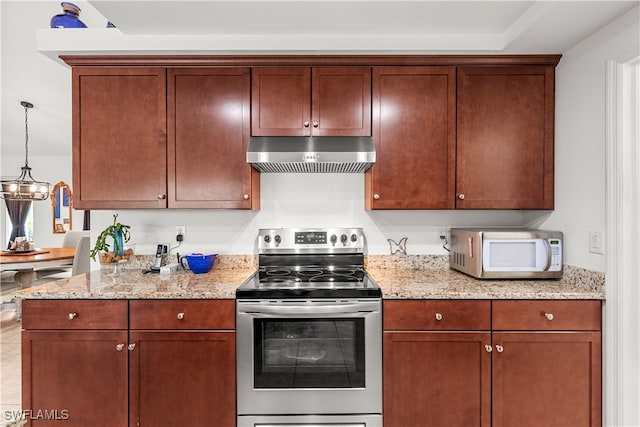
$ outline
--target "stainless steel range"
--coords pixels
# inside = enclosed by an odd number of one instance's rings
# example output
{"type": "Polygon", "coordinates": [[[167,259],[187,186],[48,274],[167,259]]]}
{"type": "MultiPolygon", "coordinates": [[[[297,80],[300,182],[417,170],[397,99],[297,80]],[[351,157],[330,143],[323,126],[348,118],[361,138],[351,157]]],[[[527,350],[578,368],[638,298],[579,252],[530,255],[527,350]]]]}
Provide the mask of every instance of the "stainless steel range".
{"type": "Polygon", "coordinates": [[[381,290],[368,276],[364,268],[364,236],[361,228],[341,228],[315,229],[260,229],[258,240],[259,271],[237,289],[237,427],[288,426],[382,427],[382,329],[381,290]]]}

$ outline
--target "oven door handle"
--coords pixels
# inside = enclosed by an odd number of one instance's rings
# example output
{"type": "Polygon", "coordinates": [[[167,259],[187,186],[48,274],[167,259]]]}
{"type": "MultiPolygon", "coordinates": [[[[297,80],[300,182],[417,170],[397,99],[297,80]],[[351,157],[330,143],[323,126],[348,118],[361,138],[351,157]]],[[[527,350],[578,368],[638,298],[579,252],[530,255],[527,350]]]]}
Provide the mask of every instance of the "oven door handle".
{"type": "Polygon", "coordinates": [[[361,313],[371,313],[380,311],[380,302],[372,302],[370,303],[344,304],[326,305],[307,305],[285,306],[278,304],[268,305],[270,304],[238,304],[238,312],[259,316],[263,315],[268,316],[276,316],[281,317],[284,315],[351,315],[361,313]]]}

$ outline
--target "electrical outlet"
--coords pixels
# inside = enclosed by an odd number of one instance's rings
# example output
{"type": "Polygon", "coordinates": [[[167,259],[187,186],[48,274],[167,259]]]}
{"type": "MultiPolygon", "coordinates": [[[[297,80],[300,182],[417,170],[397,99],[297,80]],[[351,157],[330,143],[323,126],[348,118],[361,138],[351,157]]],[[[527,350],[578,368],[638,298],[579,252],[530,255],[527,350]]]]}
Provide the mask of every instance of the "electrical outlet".
{"type": "Polygon", "coordinates": [[[448,240],[448,228],[446,227],[439,227],[438,230],[438,236],[439,240],[448,240]]]}
{"type": "Polygon", "coordinates": [[[183,226],[176,226],[176,235],[182,235],[183,239],[185,237],[186,233],[186,226],[182,225],[183,226]]]}

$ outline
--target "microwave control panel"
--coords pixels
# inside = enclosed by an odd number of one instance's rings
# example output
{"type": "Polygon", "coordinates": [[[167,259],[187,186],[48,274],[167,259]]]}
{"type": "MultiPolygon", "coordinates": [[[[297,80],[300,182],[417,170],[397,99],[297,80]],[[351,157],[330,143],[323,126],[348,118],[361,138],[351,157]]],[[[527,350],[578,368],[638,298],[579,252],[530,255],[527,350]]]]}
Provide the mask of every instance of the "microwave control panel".
{"type": "Polygon", "coordinates": [[[562,241],[559,239],[548,239],[551,257],[551,261],[549,271],[561,271],[563,262],[562,257],[562,241]]]}

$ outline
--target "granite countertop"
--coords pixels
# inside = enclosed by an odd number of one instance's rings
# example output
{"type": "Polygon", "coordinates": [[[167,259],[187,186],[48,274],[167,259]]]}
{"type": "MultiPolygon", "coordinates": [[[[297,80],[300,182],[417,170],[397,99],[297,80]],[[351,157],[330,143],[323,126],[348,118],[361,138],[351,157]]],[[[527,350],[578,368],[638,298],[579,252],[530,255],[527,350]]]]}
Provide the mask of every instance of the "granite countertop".
{"type": "Polygon", "coordinates": [[[565,265],[562,279],[553,280],[480,280],[448,268],[448,260],[447,256],[430,255],[388,256],[382,255],[367,256],[366,265],[368,273],[381,288],[384,299],[605,299],[605,277],[603,273],[565,265]]]}
{"type": "Polygon", "coordinates": [[[110,270],[102,269],[18,291],[15,296],[19,298],[39,299],[235,299],[235,289],[254,273],[255,269],[214,269],[205,274],[194,274],[189,271],[180,271],[170,274],[164,275],[148,273],[143,275],[140,270],[126,270],[122,275],[115,277],[109,276],[110,270]]]}
{"type": "Polygon", "coordinates": [[[604,299],[604,290],[592,289],[583,283],[572,282],[564,279],[556,280],[480,280],[452,270],[433,269],[427,270],[379,269],[368,269],[369,274],[381,288],[385,299],[604,299]]]}
{"type": "MultiPolygon", "coordinates": [[[[381,287],[384,299],[605,299],[604,274],[566,266],[563,278],[559,280],[479,280],[449,269],[442,257],[434,256],[406,256],[402,258],[385,256],[369,256],[367,262],[367,270],[372,278],[381,287]]],[[[112,269],[107,268],[18,291],[15,296],[21,299],[234,299],[236,289],[256,271],[255,260],[250,256],[241,256],[224,258],[208,273],[198,275],[183,270],[167,275],[149,273],[144,275],[139,268],[131,268],[118,277],[111,277],[112,269]]]]}

